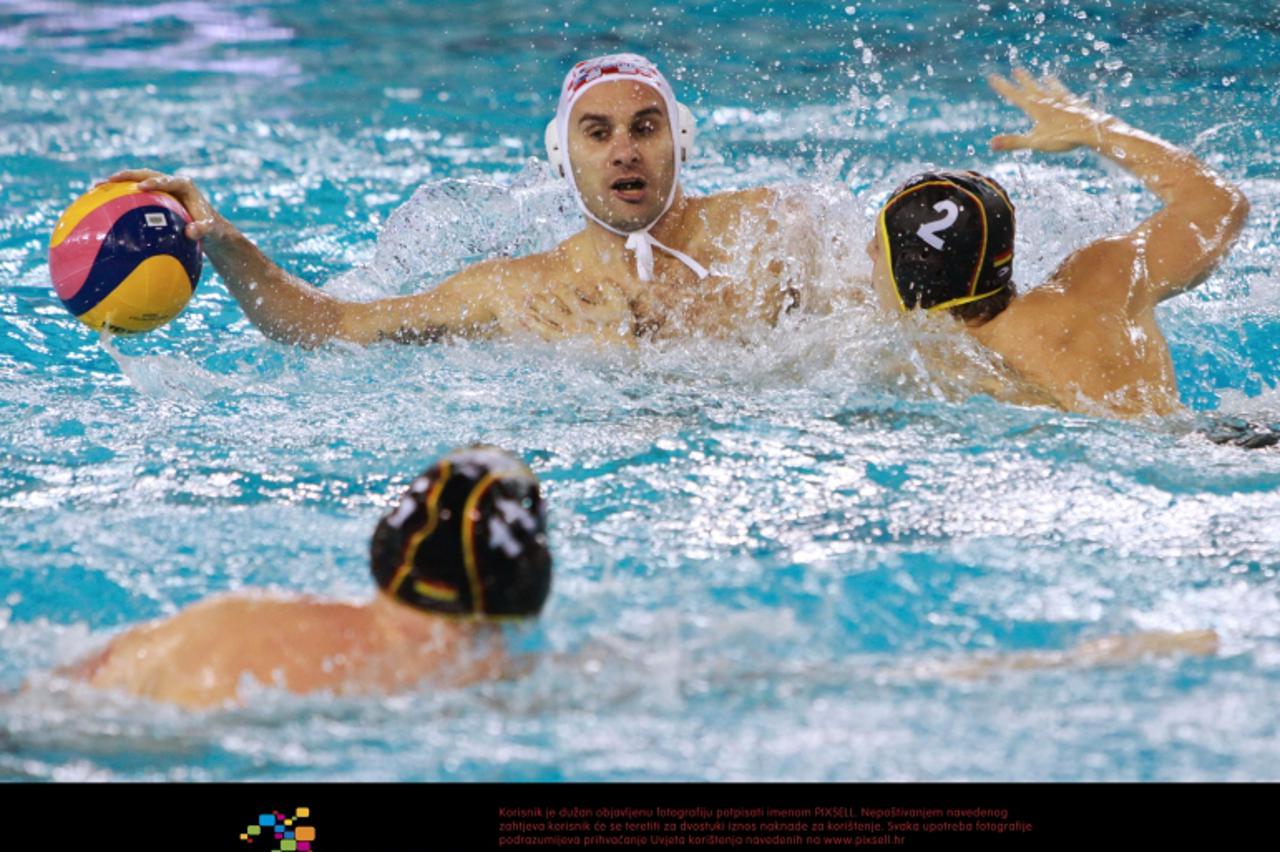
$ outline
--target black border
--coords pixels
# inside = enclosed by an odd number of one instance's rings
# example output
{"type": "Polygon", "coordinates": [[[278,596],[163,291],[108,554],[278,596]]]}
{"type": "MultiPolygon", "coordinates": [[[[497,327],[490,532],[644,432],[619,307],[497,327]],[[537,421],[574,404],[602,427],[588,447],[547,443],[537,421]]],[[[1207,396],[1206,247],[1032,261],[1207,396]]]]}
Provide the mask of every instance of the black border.
{"type": "MultiPolygon", "coordinates": [[[[194,850],[214,852],[261,852],[271,845],[241,841],[238,834],[262,812],[311,807],[310,823],[318,828],[314,852],[344,852],[590,848],[728,848],[724,843],[578,845],[499,845],[499,808],[556,809],[816,807],[844,808],[854,818],[860,808],[1008,808],[1008,821],[1031,826],[1027,831],[979,836],[950,833],[900,835],[904,841],[859,847],[915,849],[1036,849],[1120,843],[1168,843],[1180,848],[1212,843],[1213,848],[1236,848],[1265,831],[1280,785],[1272,783],[1190,783],[820,784],[583,784],[579,783],[477,784],[306,783],[198,784],[9,784],[0,788],[6,799],[8,835],[29,834],[35,847],[80,848],[109,842],[130,850],[194,850]]],[[[732,848],[817,848],[813,846],[762,846],[745,842],[732,848]]]]}

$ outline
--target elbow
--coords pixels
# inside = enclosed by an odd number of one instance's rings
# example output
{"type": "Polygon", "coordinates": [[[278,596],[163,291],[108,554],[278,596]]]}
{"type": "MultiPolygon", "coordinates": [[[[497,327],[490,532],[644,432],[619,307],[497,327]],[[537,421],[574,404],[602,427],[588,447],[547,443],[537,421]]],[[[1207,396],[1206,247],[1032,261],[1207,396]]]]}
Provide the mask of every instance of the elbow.
{"type": "Polygon", "coordinates": [[[1231,238],[1240,232],[1249,216],[1249,200],[1244,195],[1244,191],[1233,183],[1227,183],[1223,181],[1221,186],[1222,192],[1222,222],[1226,227],[1231,238]]]}
{"type": "Polygon", "coordinates": [[[1206,199],[1206,204],[1199,215],[1193,220],[1205,240],[1223,250],[1236,240],[1246,223],[1250,209],[1249,201],[1241,190],[1233,185],[1227,184],[1219,187],[1212,197],[1206,199]]]}
{"type": "Polygon", "coordinates": [[[314,349],[335,340],[342,340],[364,344],[368,341],[358,339],[348,327],[347,309],[343,304],[335,301],[327,301],[314,305],[306,317],[299,317],[297,321],[279,329],[280,334],[276,340],[306,349],[314,349]]]}
{"type": "Polygon", "coordinates": [[[1251,208],[1248,199],[1239,188],[1233,186],[1231,219],[1237,231],[1242,228],[1248,217],[1251,208]]]}
{"type": "Polygon", "coordinates": [[[323,341],[319,335],[293,324],[278,322],[260,322],[255,324],[263,335],[273,342],[310,349],[318,347],[323,341]]]}

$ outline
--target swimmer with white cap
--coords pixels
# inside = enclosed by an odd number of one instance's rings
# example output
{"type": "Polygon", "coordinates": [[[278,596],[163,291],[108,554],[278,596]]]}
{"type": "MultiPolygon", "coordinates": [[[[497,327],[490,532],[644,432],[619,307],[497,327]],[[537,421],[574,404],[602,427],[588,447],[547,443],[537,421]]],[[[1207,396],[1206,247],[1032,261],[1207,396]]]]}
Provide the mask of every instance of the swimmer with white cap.
{"type": "MultiPolygon", "coordinates": [[[[1173,365],[1154,310],[1159,303],[1201,283],[1222,259],[1242,229],[1250,207],[1243,193],[1191,154],[1126,125],[1074,95],[1053,78],[1038,80],[1019,68],[1013,82],[994,75],[989,81],[996,91],[1036,122],[1028,134],[995,136],[993,149],[1058,152],[1086,146],[1135,176],[1164,203],[1162,208],[1128,232],[1102,237],[1067,256],[1044,284],[1019,295],[1013,281],[1014,207],[1005,190],[988,177],[972,172],[937,171],[913,176],[896,189],[882,207],[867,251],[873,262],[873,284],[884,308],[893,315],[913,310],[945,312],[955,319],[957,331],[970,335],[1000,358],[1023,397],[1014,401],[1051,404],[1066,410],[1122,417],[1169,414],[1181,408],[1173,365]]],[[[981,388],[1007,398],[999,389],[981,388]]]]}
{"type": "Polygon", "coordinates": [[[521,258],[492,259],[466,268],[425,293],[361,303],[342,301],[285,273],[215,210],[191,180],[142,169],[119,172],[108,180],[131,180],[175,196],[193,217],[187,235],[201,240],[204,251],[249,318],[270,338],[312,346],[333,338],[365,344],[379,341],[426,342],[454,335],[475,336],[532,331],[547,339],[586,334],[611,342],[631,341],[636,334],[726,334],[753,320],[769,323],[798,303],[798,284],[807,276],[796,246],[775,258],[758,251],[759,235],[778,231],[780,218],[796,215],[774,191],[761,188],[694,198],[684,194],[678,178],[692,153],[695,127],[692,113],[678,102],[668,81],[651,61],[631,53],[578,62],[565,77],[555,117],[544,134],[549,159],[568,183],[587,222],[584,229],[551,250],[521,258]]]}
{"type": "Polygon", "coordinates": [[[167,619],[127,630],[94,655],[60,672],[99,688],[193,708],[240,704],[248,681],[297,693],[384,694],[413,687],[425,680],[435,686],[454,687],[505,676],[512,671],[499,625],[536,619],[550,591],[551,559],[546,540],[545,512],[536,477],[519,459],[495,447],[473,446],[446,455],[415,480],[377,526],[371,544],[371,570],[379,590],[370,602],[359,604],[308,597],[240,593],[200,602],[167,619]]]}

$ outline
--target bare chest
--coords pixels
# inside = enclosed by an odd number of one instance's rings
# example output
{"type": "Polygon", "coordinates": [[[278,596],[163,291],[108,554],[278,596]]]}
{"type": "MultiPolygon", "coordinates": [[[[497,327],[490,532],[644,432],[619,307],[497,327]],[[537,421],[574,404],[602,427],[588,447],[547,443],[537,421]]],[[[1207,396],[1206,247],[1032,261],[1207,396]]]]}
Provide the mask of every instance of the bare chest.
{"type": "Polygon", "coordinates": [[[637,333],[657,339],[691,335],[725,337],[751,323],[774,322],[785,305],[788,295],[778,270],[759,262],[732,262],[734,258],[715,258],[706,264],[712,273],[700,280],[690,269],[672,258],[656,264],[654,280],[645,283],[634,278],[625,285],[635,318],[637,333]]]}

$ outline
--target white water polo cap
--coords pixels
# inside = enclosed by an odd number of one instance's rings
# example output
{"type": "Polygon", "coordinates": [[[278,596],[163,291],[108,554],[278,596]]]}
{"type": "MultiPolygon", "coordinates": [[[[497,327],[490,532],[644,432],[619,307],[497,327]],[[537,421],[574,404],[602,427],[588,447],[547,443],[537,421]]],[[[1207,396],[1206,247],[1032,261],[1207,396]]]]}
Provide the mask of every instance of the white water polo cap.
{"type": "Polygon", "coordinates": [[[626,247],[635,253],[638,277],[643,281],[653,280],[653,248],[657,248],[676,258],[701,279],[708,275],[707,270],[689,255],[664,245],[653,238],[649,231],[669,210],[675,198],[681,165],[692,154],[695,124],[691,111],[677,101],[669,83],[653,63],[637,54],[616,54],[586,60],[575,65],[565,77],[555,118],[546,127],[545,137],[548,159],[567,180],[580,209],[585,216],[610,232],[626,237],[626,247]],[[568,124],[573,107],[583,94],[596,85],[613,80],[628,80],[651,87],[663,98],[676,152],[672,185],[663,209],[653,221],[637,230],[625,231],[604,222],[589,210],[576,183],[567,155],[568,124]]]}

